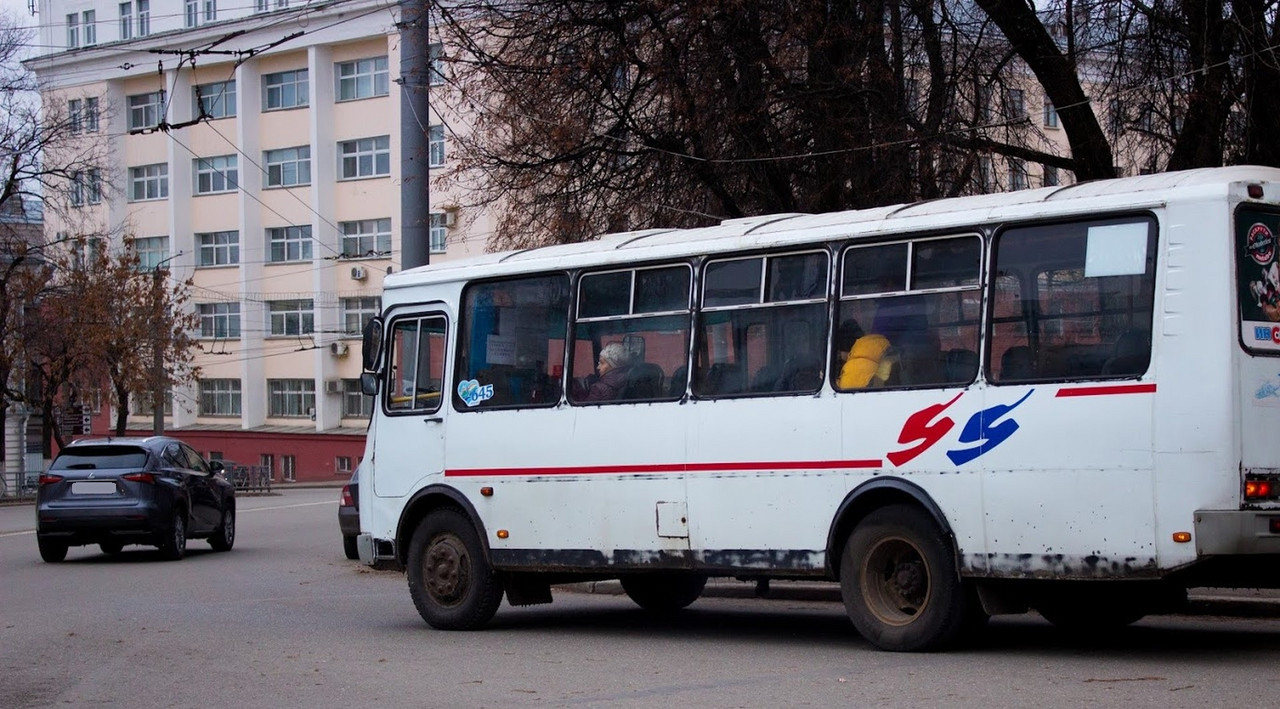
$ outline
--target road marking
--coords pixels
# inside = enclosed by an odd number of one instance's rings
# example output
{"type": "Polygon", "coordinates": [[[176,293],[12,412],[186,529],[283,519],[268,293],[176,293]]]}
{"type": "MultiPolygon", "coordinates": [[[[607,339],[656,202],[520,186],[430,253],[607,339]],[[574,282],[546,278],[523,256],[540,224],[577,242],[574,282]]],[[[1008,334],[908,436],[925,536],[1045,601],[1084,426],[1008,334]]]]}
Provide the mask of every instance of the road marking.
{"type": "Polygon", "coordinates": [[[34,535],[36,531],[32,530],[25,530],[27,531],[10,532],[4,533],[0,533],[0,538],[13,537],[17,536],[30,535],[34,535]]]}
{"type": "Polygon", "coordinates": [[[244,512],[249,512],[286,509],[312,506],[327,505],[335,505],[341,501],[335,500],[330,501],[293,504],[254,508],[246,508],[239,511],[244,512]]]}

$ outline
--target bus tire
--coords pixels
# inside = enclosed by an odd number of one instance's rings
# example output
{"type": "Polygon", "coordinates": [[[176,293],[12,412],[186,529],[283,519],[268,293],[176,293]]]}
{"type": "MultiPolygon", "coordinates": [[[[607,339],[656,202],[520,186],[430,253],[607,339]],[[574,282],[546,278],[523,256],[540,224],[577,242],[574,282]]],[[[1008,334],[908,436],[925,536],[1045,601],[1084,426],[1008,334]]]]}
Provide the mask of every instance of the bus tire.
{"type": "Polygon", "coordinates": [[[623,590],[630,599],[645,610],[658,613],[670,613],[684,609],[700,597],[708,580],[706,576],[695,574],[659,572],[622,576],[620,582],[623,590]]]}
{"type": "Polygon", "coordinates": [[[955,640],[964,627],[969,600],[956,568],[952,547],[934,521],[921,509],[908,505],[890,505],[871,512],[854,528],[844,549],[840,571],[842,595],[849,619],[864,638],[881,649],[893,651],[928,651],[943,648],[955,640]]]}
{"type": "Polygon", "coordinates": [[[461,511],[449,507],[431,511],[413,533],[407,559],[407,575],[410,592],[418,612],[431,627],[442,630],[471,630],[483,626],[495,615],[503,596],[503,587],[487,561],[474,526],[461,511]]]}

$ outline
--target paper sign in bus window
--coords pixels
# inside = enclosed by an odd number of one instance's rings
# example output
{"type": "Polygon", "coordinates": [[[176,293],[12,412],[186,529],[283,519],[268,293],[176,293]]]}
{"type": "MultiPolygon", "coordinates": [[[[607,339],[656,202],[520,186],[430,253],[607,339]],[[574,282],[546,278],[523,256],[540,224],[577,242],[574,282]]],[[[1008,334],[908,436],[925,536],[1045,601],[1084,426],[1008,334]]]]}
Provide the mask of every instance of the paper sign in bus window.
{"type": "Polygon", "coordinates": [[[1144,222],[1089,227],[1087,235],[1085,265],[1085,277],[1093,277],[1140,275],[1146,272],[1148,225],[1144,222]]]}

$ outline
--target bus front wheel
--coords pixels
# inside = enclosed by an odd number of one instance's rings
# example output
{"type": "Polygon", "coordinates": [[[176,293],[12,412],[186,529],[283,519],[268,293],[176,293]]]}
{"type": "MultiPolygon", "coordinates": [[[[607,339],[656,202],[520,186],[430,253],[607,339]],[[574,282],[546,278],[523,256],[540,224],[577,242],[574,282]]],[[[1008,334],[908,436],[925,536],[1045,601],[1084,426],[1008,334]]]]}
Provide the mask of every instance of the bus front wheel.
{"type": "Polygon", "coordinates": [[[503,588],[486,559],[476,530],[467,517],[458,510],[445,508],[430,512],[415,531],[411,540],[407,560],[407,573],[409,589],[417,610],[429,625],[440,630],[469,630],[483,626],[495,615],[503,596],[503,588]]]}
{"type": "Polygon", "coordinates": [[[840,570],[842,594],[847,613],[858,632],[872,644],[890,651],[926,651],[941,648],[952,642],[962,630],[968,604],[963,584],[958,574],[951,545],[932,518],[919,508],[907,505],[890,505],[871,512],[853,530],[844,549],[840,570]]]}

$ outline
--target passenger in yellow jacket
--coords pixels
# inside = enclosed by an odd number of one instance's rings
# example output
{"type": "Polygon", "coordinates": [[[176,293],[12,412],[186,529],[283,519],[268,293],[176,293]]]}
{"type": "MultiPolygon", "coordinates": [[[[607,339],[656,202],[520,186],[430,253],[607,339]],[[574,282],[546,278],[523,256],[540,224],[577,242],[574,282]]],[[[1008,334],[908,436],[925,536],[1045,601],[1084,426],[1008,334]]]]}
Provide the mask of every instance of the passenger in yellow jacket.
{"type": "Polygon", "coordinates": [[[889,339],[880,334],[869,334],[858,338],[851,349],[837,380],[837,387],[841,389],[858,389],[870,386],[882,386],[889,378],[893,365],[893,357],[887,354],[890,347],[889,339]]]}

